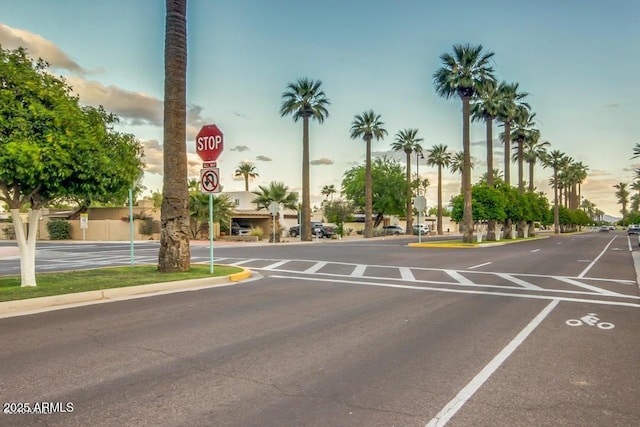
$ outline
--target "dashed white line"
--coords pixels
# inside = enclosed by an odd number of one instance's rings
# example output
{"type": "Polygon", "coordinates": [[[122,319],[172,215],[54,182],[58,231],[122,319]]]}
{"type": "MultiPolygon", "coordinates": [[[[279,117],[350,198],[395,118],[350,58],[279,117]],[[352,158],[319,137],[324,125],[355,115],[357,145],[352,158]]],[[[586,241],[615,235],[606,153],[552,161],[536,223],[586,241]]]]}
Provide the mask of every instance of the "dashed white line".
{"type": "Polygon", "coordinates": [[[415,281],[415,278],[410,268],[406,267],[399,267],[399,269],[402,280],[409,281],[415,281]]]}
{"type": "Polygon", "coordinates": [[[458,273],[457,271],[451,270],[444,270],[446,274],[447,274],[455,280],[460,284],[467,285],[475,285],[472,281],[458,273]]]}
{"type": "Polygon", "coordinates": [[[530,251],[531,253],[535,253],[540,251],[540,249],[535,249],[530,251]]]}
{"type": "Polygon", "coordinates": [[[357,265],[356,265],[350,276],[355,277],[361,277],[363,276],[365,272],[367,267],[366,265],[359,264],[357,265]]]}
{"type": "Polygon", "coordinates": [[[311,267],[303,271],[303,272],[307,274],[311,274],[315,273],[328,264],[328,262],[322,261],[321,262],[317,262],[311,267]]]}
{"type": "Polygon", "coordinates": [[[231,265],[235,265],[236,266],[244,264],[255,261],[255,259],[246,259],[244,260],[243,260],[231,263],[231,265]]]}
{"type": "Polygon", "coordinates": [[[553,300],[497,355],[439,412],[425,427],[437,427],[444,426],[502,364],[536,328],[558,304],[559,300],[553,300]]]}
{"type": "Polygon", "coordinates": [[[488,265],[492,264],[492,262],[486,262],[481,264],[480,264],[469,267],[467,268],[470,270],[474,269],[488,265]]]}

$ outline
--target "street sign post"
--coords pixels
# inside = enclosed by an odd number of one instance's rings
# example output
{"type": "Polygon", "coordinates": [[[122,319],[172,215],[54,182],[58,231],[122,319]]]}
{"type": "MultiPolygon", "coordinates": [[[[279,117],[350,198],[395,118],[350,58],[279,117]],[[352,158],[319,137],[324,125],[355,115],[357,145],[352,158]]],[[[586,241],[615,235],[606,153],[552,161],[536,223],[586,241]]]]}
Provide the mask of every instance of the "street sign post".
{"type": "Polygon", "coordinates": [[[275,243],[275,237],[276,219],[276,215],[278,215],[279,210],[279,206],[277,202],[273,201],[271,201],[268,207],[269,210],[272,215],[273,219],[272,234],[272,243],[275,243]]]}
{"type": "Polygon", "coordinates": [[[421,243],[422,229],[421,223],[420,220],[421,213],[426,207],[426,199],[423,195],[418,195],[418,196],[414,198],[414,206],[418,212],[417,216],[418,224],[418,229],[419,243],[421,243]]]}
{"type": "Polygon", "coordinates": [[[201,193],[220,193],[219,178],[219,168],[205,168],[201,169],[200,173],[201,193]]]}
{"type": "Polygon", "coordinates": [[[223,151],[224,145],[224,140],[222,131],[214,124],[203,126],[196,136],[196,152],[204,162],[215,162],[223,151]]]}
{"type": "Polygon", "coordinates": [[[224,142],[223,133],[215,124],[203,126],[196,136],[196,152],[203,161],[203,167],[200,174],[201,192],[209,194],[209,227],[210,249],[210,273],[214,273],[213,252],[213,193],[220,193],[219,176],[219,170],[216,162],[224,148],[224,142]]]}

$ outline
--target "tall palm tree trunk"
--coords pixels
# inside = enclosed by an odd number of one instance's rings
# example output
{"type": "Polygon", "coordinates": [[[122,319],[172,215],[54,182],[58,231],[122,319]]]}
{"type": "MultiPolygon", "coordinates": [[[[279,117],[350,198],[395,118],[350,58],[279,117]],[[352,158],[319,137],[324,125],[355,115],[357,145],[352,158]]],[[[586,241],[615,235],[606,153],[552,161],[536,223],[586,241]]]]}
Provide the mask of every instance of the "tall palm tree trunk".
{"type": "MultiPolygon", "coordinates": [[[[487,183],[489,187],[493,187],[494,183],[493,168],[493,137],[492,135],[493,119],[490,115],[485,117],[486,125],[487,163],[487,183]]],[[[487,230],[487,241],[495,241],[496,239],[495,228],[496,224],[495,220],[489,220],[487,230]]]]}
{"type": "MultiPolygon", "coordinates": [[[[529,172],[529,176],[528,191],[532,193],[534,188],[533,184],[534,174],[534,167],[535,163],[532,161],[528,161],[529,172]]],[[[535,230],[534,221],[529,221],[528,224],[528,236],[531,236],[529,237],[535,236],[535,230]]]]}
{"type": "Polygon", "coordinates": [[[372,218],[373,214],[372,203],[372,198],[371,153],[371,136],[365,137],[366,145],[365,179],[365,228],[364,237],[369,238],[373,237],[373,227],[372,218]]]}
{"type": "Polygon", "coordinates": [[[463,220],[463,243],[471,243],[473,240],[473,225],[472,202],[471,175],[470,140],[470,126],[469,122],[470,118],[470,96],[462,96],[463,110],[463,169],[462,176],[464,197],[463,220]]]}
{"type": "Polygon", "coordinates": [[[190,269],[189,223],[187,166],[186,145],[186,78],[187,54],[186,0],[166,0],[165,68],[164,100],[163,187],[163,197],[161,209],[161,233],[158,260],[158,270],[162,272],[187,271],[190,269]]]}
{"type": "Polygon", "coordinates": [[[442,165],[438,163],[438,183],[437,206],[437,235],[443,235],[443,229],[442,220],[443,216],[442,195],[442,165]]]}
{"type": "Polygon", "coordinates": [[[245,186],[245,191],[247,192],[249,191],[248,182],[249,178],[248,174],[244,174],[245,186]]]}
{"type": "Polygon", "coordinates": [[[300,227],[301,233],[301,241],[312,241],[311,218],[310,195],[309,160],[309,116],[305,115],[303,118],[303,137],[302,182],[302,215],[300,227]]]}
{"type": "Polygon", "coordinates": [[[510,186],[510,160],[511,142],[510,138],[511,130],[511,126],[510,122],[504,122],[504,151],[505,149],[504,156],[504,179],[506,184],[510,186]]]}
{"type": "Polygon", "coordinates": [[[413,223],[412,200],[411,181],[411,156],[412,152],[406,153],[407,161],[406,177],[408,186],[408,193],[406,205],[406,227],[405,234],[409,235],[413,234],[413,223]]]}

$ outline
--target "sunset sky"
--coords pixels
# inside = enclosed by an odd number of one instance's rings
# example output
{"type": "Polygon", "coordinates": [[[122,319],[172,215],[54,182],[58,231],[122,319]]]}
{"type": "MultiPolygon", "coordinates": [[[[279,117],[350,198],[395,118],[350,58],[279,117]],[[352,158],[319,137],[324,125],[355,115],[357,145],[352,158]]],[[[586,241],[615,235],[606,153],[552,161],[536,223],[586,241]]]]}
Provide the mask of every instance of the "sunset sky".
{"type": "MultiPolygon", "coordinates": [[[[620,216],[612,185],[631,181],[640,161],[630,159],[634,145],[640,142],[640,58],[637,51],[640,44],[640,2],[635,0],[487,1],[371,0],[366,1],[188,0],[188,147],[192,175],[197,177],[201,162],[195,154],[194,136],[203,124],[215,123],[225,132],[225,149],[218,161],[224,190],[243,190],[243,181],[233,179],[233,172],[241,161],[253,162],[260,176],[250,184],[250,189],[281,180],[293,190],[300,190],[302,125],[279,115],[281,95],[288,83],[303,77],[319,79],[331,103],[325,124],[311,124],[311,176],[312,202],[319,205],[321,187],[332,183],[339,189],[344,171],[364,161],[364,142],[348,137],[353,116],[371,108],[381,115],[390,136],[373,144],[374,155],[388,155],[394,135],[403,128],[418,128],[425,148],[446,143],[453,152],[462,148],[461,101],[441,99],[435,92],[431,77],[440,65],[438,57],[458,43],[480,44],[495,53],[493,65],[498,79],[519,83],[536,115],[543,140],[589,167],[589,173],[581,194],[611,216],[620,216]]],[[[106,2],[79,0],[0,0],[0,46],[11,49],[22,46],[50,63],[54,72],[63,75],[85,103],[104,107],[122,118],[121,130],[135,134],[144,144],[148,167],[143,184],[151,191],[161,189],[164,19],[164,0],[113,0],[106,2]]],[[[485,171],[484,124],[471,125],[472,154],[475,159],[474,181],[485,171]]],[[[436,201],[436,170],[422,162],[419,173],[432,181],[427,194],[429,207],[436,201]]],[[[460,188],[459,176],[445,173],[445,201],[460,188]]],[[[537,167],[535,185],[546,192],[551,171],[537,167]]],[[[502,169],[502,144],[495,143],[495,167],[502,169]]],[[[404,154],[394,156],[404,162],[404,154]]],[[[494,127],[496,137],[502,128],[494,127]]]]}

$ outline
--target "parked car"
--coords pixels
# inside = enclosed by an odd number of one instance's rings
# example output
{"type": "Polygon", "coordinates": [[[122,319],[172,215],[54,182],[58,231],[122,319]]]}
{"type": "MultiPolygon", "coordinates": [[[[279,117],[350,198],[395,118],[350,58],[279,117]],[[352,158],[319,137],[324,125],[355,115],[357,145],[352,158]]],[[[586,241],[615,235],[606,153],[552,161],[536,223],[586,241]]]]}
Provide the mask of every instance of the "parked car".
{"type": "Polygon", "coordinates": [[[405,234],[405,231],[401,226],[397,225],[390,225],[386,226],[383,226],[382,228],[385,234],[391,234],[396,235],[405,234]]]}
{"type": "Polygon", "coordinates": [[[604,225],[599,228],[600,233],[601,232],[606,232],[610,231],[610,230],[609,226],[604,226],[604,225]]]}
{"type": "Polygon", "coordinates": [[[634,224],[628,226],[627,233],[629,235],[636,234],[640,234],[640,225],[634,224]]]}
{"type": "Polygon", "coordinates": [[[249,235],[251,231],[251,227],[245,226],[247,225],[241,225],[238,223],[234,221],[231,226],[231,234],[234,235],[249,235]]]}
{"type": "MultiPolygon", "coordinates": [[[[325,224],[321,222],[316,222],[312,221],[311,226],[312,234],[320,237],[331,238],[335,233],[335,227],[331,224],[325,224]]],[[[292,237],[296,237],[300,235],[300,225],[298,224],[289,228],[289,235],[292,237]]]]}
{"type": "Polygon", "coordinates": [[[414,235],[415,234],[428,234],[430,231],[430,229],[428,225],[424,224],[414,224],[412,228],[413,228],[414,235]]]}

